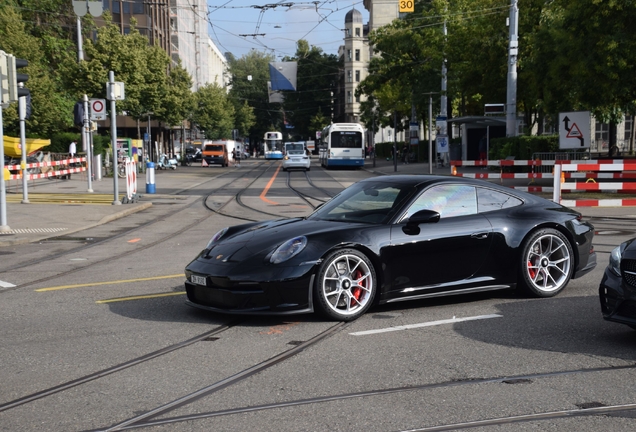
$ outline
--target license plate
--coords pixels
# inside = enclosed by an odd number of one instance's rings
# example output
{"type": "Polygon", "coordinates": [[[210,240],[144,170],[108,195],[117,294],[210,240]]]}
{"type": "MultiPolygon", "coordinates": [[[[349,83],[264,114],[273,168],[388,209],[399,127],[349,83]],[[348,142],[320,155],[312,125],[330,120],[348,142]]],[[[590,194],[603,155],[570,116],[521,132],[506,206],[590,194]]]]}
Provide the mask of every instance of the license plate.
{"type": "Polygon", "coordinates": [[[292,162],[301,162],[301,159],[296,158],[292,158],[292,162]]]}
{"type": "Polygon", "coordinates": [[[191,276],[191,282],[195,284],[206,286],[206,278],[202,276],[192,275],[191,276]]]}

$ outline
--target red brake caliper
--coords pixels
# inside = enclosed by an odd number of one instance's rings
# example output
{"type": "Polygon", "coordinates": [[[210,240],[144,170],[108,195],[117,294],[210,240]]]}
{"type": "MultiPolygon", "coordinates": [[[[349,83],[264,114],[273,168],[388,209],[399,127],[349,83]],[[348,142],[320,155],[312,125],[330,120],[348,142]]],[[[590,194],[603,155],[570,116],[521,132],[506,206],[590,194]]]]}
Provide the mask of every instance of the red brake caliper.
{"type": "Polygon", "coordinates": [[[536,269],[532,268],[533,266],[531,261],[529,259],[528,262],[528,271],[531,278],[533,281],[536,276],[536,269]]]}
{"type": "MultiPolygon", "coordinates": [[[[352,289],[352,296],[358,301],[359,301],[362,295],[363,291],[359,286],[357,286],[352,289]]],[[[357,280],[361,278],[362,277],[362,273],[360,270],[356,270],[355,275],[355,279],[357,280]]],[[[354,300],[352,298],[351,303],[351,308],[355,304],[354,300]]],[[[362,285],[366,282],[362,280],[361,285],[362,285]]]]}

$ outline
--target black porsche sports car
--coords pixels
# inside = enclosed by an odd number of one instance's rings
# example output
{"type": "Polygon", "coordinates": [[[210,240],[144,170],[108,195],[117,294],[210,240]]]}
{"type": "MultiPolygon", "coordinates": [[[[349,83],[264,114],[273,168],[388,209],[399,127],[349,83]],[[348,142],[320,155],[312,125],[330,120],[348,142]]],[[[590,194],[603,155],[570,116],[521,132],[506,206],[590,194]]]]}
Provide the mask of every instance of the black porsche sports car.
{"type": "Polygon", "coordinates": [[[599,291],[602,312],[604,319],[628,325],[636,330],[636,239],[630,239],[612,250],[608,266],[606,268],[600,284],[599,291]]]}
{"type": "Polygon", "coordinates": [[[428,176],[400,175],[377,177],[361,181],[347,188],[306,217],[249,223],[226,228],[215,234],[205,248],[185,269],[187,304],[212,311],[246,314],[270,314],[307,313],[318,310],[335,320],[353,320],[367,311],[372,304],[511,288],[519,285],[536,297],[551,297],[561,291],[571,279],[585,275],[597,265],[592,243],[594,230],[592,225],[583,221],[580,213],[545,199],[484,181],[448,176],[428,176]]]}

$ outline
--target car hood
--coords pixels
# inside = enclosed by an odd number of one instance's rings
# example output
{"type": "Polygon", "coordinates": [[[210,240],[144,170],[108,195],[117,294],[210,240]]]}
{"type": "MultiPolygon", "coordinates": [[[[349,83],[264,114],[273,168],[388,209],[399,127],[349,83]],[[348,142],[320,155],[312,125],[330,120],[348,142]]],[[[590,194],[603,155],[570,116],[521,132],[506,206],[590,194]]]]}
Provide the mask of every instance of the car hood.
{"type": "Polygon", "coordinates": [[[328,221],[306,220],[301,218],[269,221],[249,225],[234,232],[230,231],[226,236],[216,243],[208,250],[203,253],[206,258],[212,258],[218,262],[241,262],[256,258],[264,258],[284,242],[298,236],[305,236],[308,240],[306,251],[303,255],[317,255],[316,259],[324,252],[318,244],[323,244],[321,240],[328,236],[331,239],[338,238],[345,242],[351,237],[351,227],[361,225],[348,223],[328,221]]]}

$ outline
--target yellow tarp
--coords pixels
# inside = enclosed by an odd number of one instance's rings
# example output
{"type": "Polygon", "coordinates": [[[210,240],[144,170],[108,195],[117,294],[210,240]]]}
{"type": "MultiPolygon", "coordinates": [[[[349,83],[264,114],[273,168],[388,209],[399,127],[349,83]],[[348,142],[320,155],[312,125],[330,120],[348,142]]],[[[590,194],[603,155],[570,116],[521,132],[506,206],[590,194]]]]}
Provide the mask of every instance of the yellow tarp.
{"type": "MultiPolygon", "coordinates": [[[[18,138],[3,136],[4,144],[4,154],[11,157],[21,157],[21,150],[20,139],[18,138]]],[[[27,153],[28,155],[38,150],[51,144],[51,141],[48,139],[40,139],[26,138],[26,143],[27,153]]]]}

